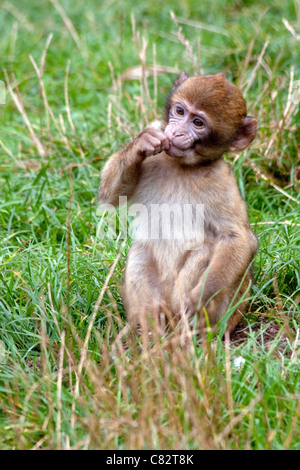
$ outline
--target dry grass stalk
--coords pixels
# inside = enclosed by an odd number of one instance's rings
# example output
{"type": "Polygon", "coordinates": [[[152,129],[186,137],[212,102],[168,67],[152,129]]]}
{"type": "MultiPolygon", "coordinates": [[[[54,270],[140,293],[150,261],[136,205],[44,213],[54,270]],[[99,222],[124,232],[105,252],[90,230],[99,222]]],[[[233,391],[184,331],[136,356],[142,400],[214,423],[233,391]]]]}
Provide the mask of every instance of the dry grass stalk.
{"type": "Polygon", "coordinates": [[[13,23],[11,32],[10,41],[9,52],[8,56],[9,60],[10,63],[14,62],[15,51],[17,42],[19,26],[19,24],[17,21],[13,23]]]}
{"type": "Polygon", "coordinates": [[[237,84],[239,88],[244,89],[248,80],[247,77],[247,72],[249,69],[249,64],[253,57],[253,50],[256,38],[260,30],[259,27],[261,24],[262,20],[269,9],[270,8],[266,8],[258,19],[256,28],[255,33],[253,37],[250,42],[247,53],[245,59],[242,64],[238,79],[237,84]]]}
{"type": "MultiPolygon", "coordinates": [[[[125,243],[123,242],[121,246],[118,254],[115,260],[110,269],[95,305],[94,310],[88,325],[87,332],[83,345],[80,357],[78,368],[78,373],[75,386],[74,393],[74,398],[77,398],[79,393],[79,386],[83,368],[87,357],[88,344],[89,342],[93,326],[100,306],[105,292],[108,286],[110,279],[119,260],[121,256],[123,247],[125,243]]],[[[74,400],[72,410],[73,414],[71,418],[71,426],[74,427],[74,420],[75,402],[74,400]]]]}
{"type": "Polygon", "coordinates": [[[71,114],[69,101],[68,90],[68,81],[70,66],[71,61],[69,59],[67,65],[66,69],[65,78],[64,91],[66,107],[68,120],[69,123],[72,131],[76,137],[77,139],[78,146],[81,156],[85,156],[83,151],[73,122],[71,114]]]}
{"type": "Polygon", "coordinates": [[[188,56],[193,66],[193,71],[195,74],[198,73],[198,67],[197,60],[193,52],[193,51],[192,47],[190,43],[185,37],[182,31],[182,29],[179,25],[179,22],[174,12],[172,11],[171,10],[170,15],[177,28],[177,31],[178,32],[174,33],[179,42],[184,46],[188,56]]]}
{"type": "Polygon", "coordinates": [[[32,32],[34,31],[34,25],[30,23],[26,17],[16,6],[11,3],[7,1],[5,1],[2,6],[2,8],[7,10],[8,11],[16,18],[19,23],[27,29],[27,31],[32,32]]]}
{"type": "Polygon", "coordinates": [[[82,56],[86,58],[87,54],[86,53],[83,49],[80,40],[80,38],[72,22],[68,16],[67,15],[65,11],[58,1],[59,0],[50,0],[50,1],[57,11],[61,17],[71,35],[79,50],[82,55],[82,56]]]}
{"type": "Polygon", "coordinates": [[[248,91],[251,87],[255,80],[258,68],[261,66],[262,62],[262,60],[269,44],[269,43],[268,39],[264,44],[264,45],[259,56],[255,65],[253,68],[253,70],[249,80],[247,80],[245,88],[243,89],[243,93],[246,95],[248,91]]]}
{"type": "Polygon", "coordinates": [[[60,447],[61,439],[61,420],[62,406],[61,395],[62,389],[63,367],[64,356],[65,344],[65,333],[64,330],[60,336],[61,342],[61,343],[59,355],[58,376],[57,377],[57,417],[56,436],[57,442],[59,447],[60,447]]]}
{"type": "Polygon", "coordinates": [[[290,358],[291,360],[297,355],[295,354],[299,354],[299,348],[300,344],[299,339],[299,327],[296,332],[296,336],[293,342],[292,347],[293,348],[292,351],[290,358]]]}
{"type": "Polygon", "coordinates": [[[275,189],[281,193],[287,198],[290,199],[298,204],[300,204],[300,201],[299,201],[295,198],[289,194],[281,188],[276,184],[272,182],[270,178],[268,178],[262,170],[254,162],[250,161],[248,163],[253,169],[257,175],[261,178],[266,181],[275,189]]]}
{"type": "Polygon", "coordinates": [[[159,65],[155,63],[155,51],[153,54],[154,61],[153,65],[149,65],[145,66],[139,65],[128,68],[120,77],[121,82],[129,80],[140,80],[143,78],[143,74],[145,74],[146,78],[153,76],[154,78],[158,75],[169,74],[179,75],[179,71],[177,68],[159,65]]]}
{"type": "Polygon", "coordinates": [[[250,225],[254,226],[259,225],[275,225],[273,224],[281,225],[298,226],[300,227],[300,224],[293,222],[285,220],[285,221],[274,222],[272,221],[259,222],[251,223],[250,225]]]}
{"type": "Polygon", "coordinates": [[[273,133],[273,135],[269,142],[265,152],[265,156],[267,156],[271,150],[275,140],[277,139],[278,134],[280,135],[285,127],[290,125],[291,118],[293,114],[298,107],[299,99],[293,99],[294,79],[294,66],[292,66],[290,72],[290,80],[289,84],[288,95],[286,105],[282,117],[279,121],[277,125],[277,131],[273,133]]]}
{"type": "MultiPolygon", "coordinates": [[[[176,23],[178,24],[182,24],[193,27],[197,29],[203,30],[211,32],[215,34],[218,34],[229,37],[230,35],[228,32],[223,29],[219,28],[208,23],[205,23],[198,21],[187,19],[183,17],[176,17],[176,23]]],[[[173,13],[174,14],[175,13],[171,12],[171,17],[173,13]]]]}
{"type": "Polygon", "coordinates": [[[295,30],[288,21],[284,18],[283,17],[282,21],[286,28],[292,35],[297,41],[300,41],[300,35],[295,32],[295,30]]]}
{"type": "Polygon", "coordinates": [[[114,70],[113,66],[109,61],[108,65],[110,69],[112,83],[113,93],[110,98],[110,100],[108,104],[107,123],[110,136],[113,140],[115,137],[115,126],[118,131],[123,130],[130,135],[130,132],[127,127],[124,121],[121,117],[121,103],[122,83],[120,79],[116,79],[114,75],[114,70]],[[115,123],[112,122],[114,117],[115,123]]]}
{"type": "Polygon", "coordinates": [[[251,400],[250,404],[246,407],[236,416],[233,419],[224,429],[224,430],[219,433],[215,440],[217,444],[221,444],[222,442],[234,428],[246,415],[250,415],[251,411],[255,408],[256,404],[262,399],[260,392],[256,397],[251,400]]]}
{"type": "Polygon", "coordinates": [[[231,383],[231,372],[230,351],[230,336],[227,330],[225,333],[225,366],[227,390],[228,407],[230,420],[232,426],[233,416],[234,418],[233,409],[232,386],[231,383]]]}
{"type": "Polygon", "coordinates": [[[43,79],[43,74],[45,63],[47,51],[50,45],[53,35],[54,34],[50,34],[47,39],[46,43],[41,59],[40,69],[36,63],[32,56],[30,54],[30,59],[36,72],[39,82],[39,86],[40,90],[43,100],[46,113],[47,131],[50,142],[52,139],[50,130],[49,113],[56,129],[65,145],[68,150],[71,150],[69,143],[64,131],[62,131],[58,123],[50,106],[48,101],[44,84],[43,79]]]}
{"type": "Polygon", "coordinates": [[[11,158],[13,159],[14,157],[12,153],[6,146],[2,141],[3,140],[0,140],[0,144],[3,149],[10,157],[11,158]]]}
{"type": "Polygon", "coordinates": [[[146,54],[148,42],[145,36],[141,36],[140,31],[136,31],[136,27],[134,15],[132,13],[131,17],[133,42],[136,46],[138,54],[141,70],[141,75],[140,79],[141,83],[141,92],[140,96],[138,100],[141,108],[141,112],[144,117],[146,126],[149,124],[147,113],[147,109],[152,108],[152,102],[150,94],[147,80],[146,67],[146,54]]]}
{"type": "Polygon", "coordinates": [[[284,449],[288,449],[291,443],[295,433],[297,431],[297,427],[300,414],[300,396],[297,397],[298,404],[297,402],[297,407],[294,415],[292,421],[291,425],[290,430],[286,439],[284,443],[284,449]]]}
{"type": "Polygon", "coordinates": [[[4,73],[7,84],[8,90],[13,99],[14,102],[24,121],[30,133],[33,142],[36,147],[39,154],[42,158],[46,156],[46,151],[44,147],[34,131],[24,107],[21,96],[18,91],[14,92],[13,89],[12,84],[9,78],[8,74],[6,70],[4,70],[4,73]]]}

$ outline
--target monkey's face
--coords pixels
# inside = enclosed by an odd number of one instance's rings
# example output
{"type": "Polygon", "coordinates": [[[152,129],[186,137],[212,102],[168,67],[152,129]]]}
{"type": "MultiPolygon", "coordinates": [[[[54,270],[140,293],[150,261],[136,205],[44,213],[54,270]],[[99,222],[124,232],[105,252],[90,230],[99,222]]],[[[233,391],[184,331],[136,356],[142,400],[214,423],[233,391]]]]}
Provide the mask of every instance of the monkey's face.
{"type": "Polygon", "coordinates": [[[213,75],[202,75],[188,78],[183,72],[176,81],[166,105],[163,129],[170,142],[170,147],[167,152],[170,156],[178,158],[182,164],[193,164],[218,158],[227,150],[240,150],[248,146],[255,136],[257,122],[254,118],[246,117],[246,104],[241,92],[221,74],[213,75]]]}
{"type": "Polygon", "coordinates": [[[193,105],[180,97],[172,102],[169,112],[169,119],[164,131],[170,142],[170,147],[167,152],[170,156],[185,159],[190,158],[195,153],[196,147],[208,140],[211,133],[211,126],[209,118],[204,111],[198,109],[193,105]]]}

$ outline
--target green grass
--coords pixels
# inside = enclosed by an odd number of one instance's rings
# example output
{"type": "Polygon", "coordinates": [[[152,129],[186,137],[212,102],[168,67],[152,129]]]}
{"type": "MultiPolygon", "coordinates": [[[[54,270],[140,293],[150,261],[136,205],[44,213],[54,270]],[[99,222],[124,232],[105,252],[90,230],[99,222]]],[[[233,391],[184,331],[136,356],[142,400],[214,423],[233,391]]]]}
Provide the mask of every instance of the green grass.
{"type": "Polygon", "coordinates": [[[283,24],[284,17],[299,35],[300,1],[193,1],[75,1],[61,0],[24,2],[12,0],[4,2],[0,12],[1,79],[6,85],[6,103],[0,106],[0,421],[0,448],[8,449],[300,449],[299,286],[299,145],[300,127],[299,112],[300,43],[283,24]],[[251,148],[237,157],[225,156],[234,169],[243,196],[247,202],[250,220],[259,240],[254,272],[255,283],[249,307],[249,315],[229,344],[216,337],[197,345],[194,338],[182,338],[177,334],[165,339],[156,338],[150,353],[140,339],[127,336],[125,350],[117,334],[126,332],[126,318],[119,290],[128,246],[117,242],[97,239],[96,195],[103,161],[149,122],[160,117],[165,98],[175,77],[168,68],[189,73],[225,71],[229,79],[240,86],[246,97],[250,113],[259,119],[259,133],[251,148]],[[131,66],[165,66],[165,72],[147,78],[125,79],[131,66]],[[45,58],[40,83],[34,65],[40,70],[43,53],[45,58]],[[236,367],[235,358],[245,359],[243,367],[236,367]],[[23,109],[17,109],[13,96],[22,103],[23,109]],[[147,39],[147,49],[143,51],[143,38],[147,39]]]}

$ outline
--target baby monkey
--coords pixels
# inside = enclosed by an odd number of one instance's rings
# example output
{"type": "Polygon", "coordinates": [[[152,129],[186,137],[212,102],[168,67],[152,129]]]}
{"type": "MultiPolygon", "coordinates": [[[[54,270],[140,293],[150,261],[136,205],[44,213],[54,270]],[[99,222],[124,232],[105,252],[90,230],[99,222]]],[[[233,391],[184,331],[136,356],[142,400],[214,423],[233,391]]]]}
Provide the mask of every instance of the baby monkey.
{"type": "Polygon", "coordinates": [[[128,253],[123,288],[123,299],[129,322],[134,327],[145,324],[145,319],[151,317],[154,321],[166,318],[177,321],[184,315],[190,317],[197,314],[199,328],[205,326],[208,319],[211,326],[215,326],[232,304],[237,306],[227,323],[227,331],[232,331],[240,320],[247,306],[243,300],[251,284],[251,266],[257,247],[257,240],[250,226],[245,203],[241,196],[233,173],[221,157],[225,151],[241,151],[251,143],[256,134],[258,120],[246,115],[246,103],[240,91],[221,74],[211,75],[189,76],[183,71],[175,82],[165,107],[161,130],[146,128],[122,150],[112,155],[104,165],[99,193],[99,204],[111,204],[118,206],[120,196],[127,196],[131,204],[143,207],[135,221],[135,240],[128,253]],[[163,213],[168,215],[172,230],[168,230],[168,236],[163,236],[166,220],[162,217],[163,213]],[[183,213],[190,213],[189,223],[182,217],[183,213]],[[183,230],[177,230],[183,221],[183,230]]]}

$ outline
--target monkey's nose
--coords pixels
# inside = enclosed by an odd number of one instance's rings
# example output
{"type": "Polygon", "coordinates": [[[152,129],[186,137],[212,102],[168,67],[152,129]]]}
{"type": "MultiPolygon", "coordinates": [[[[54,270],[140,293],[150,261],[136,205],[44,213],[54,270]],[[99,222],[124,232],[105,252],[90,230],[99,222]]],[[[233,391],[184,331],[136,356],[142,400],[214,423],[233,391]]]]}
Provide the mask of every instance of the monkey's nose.
{"type": "Polygon", "coordinates": [[[177,128],[167,126],[165,130],[165,133],[167,137],[171,140],[175,138],[180,137],[184,135],[184,132],[181,130],[175,129],[177,128]]]}
{"type": "Polygon", "coordinates": [[[187,135],[183,132],[177,131],[176,133],[175,131],[174,137],[181,137],[185,135],[187,135]]]}

